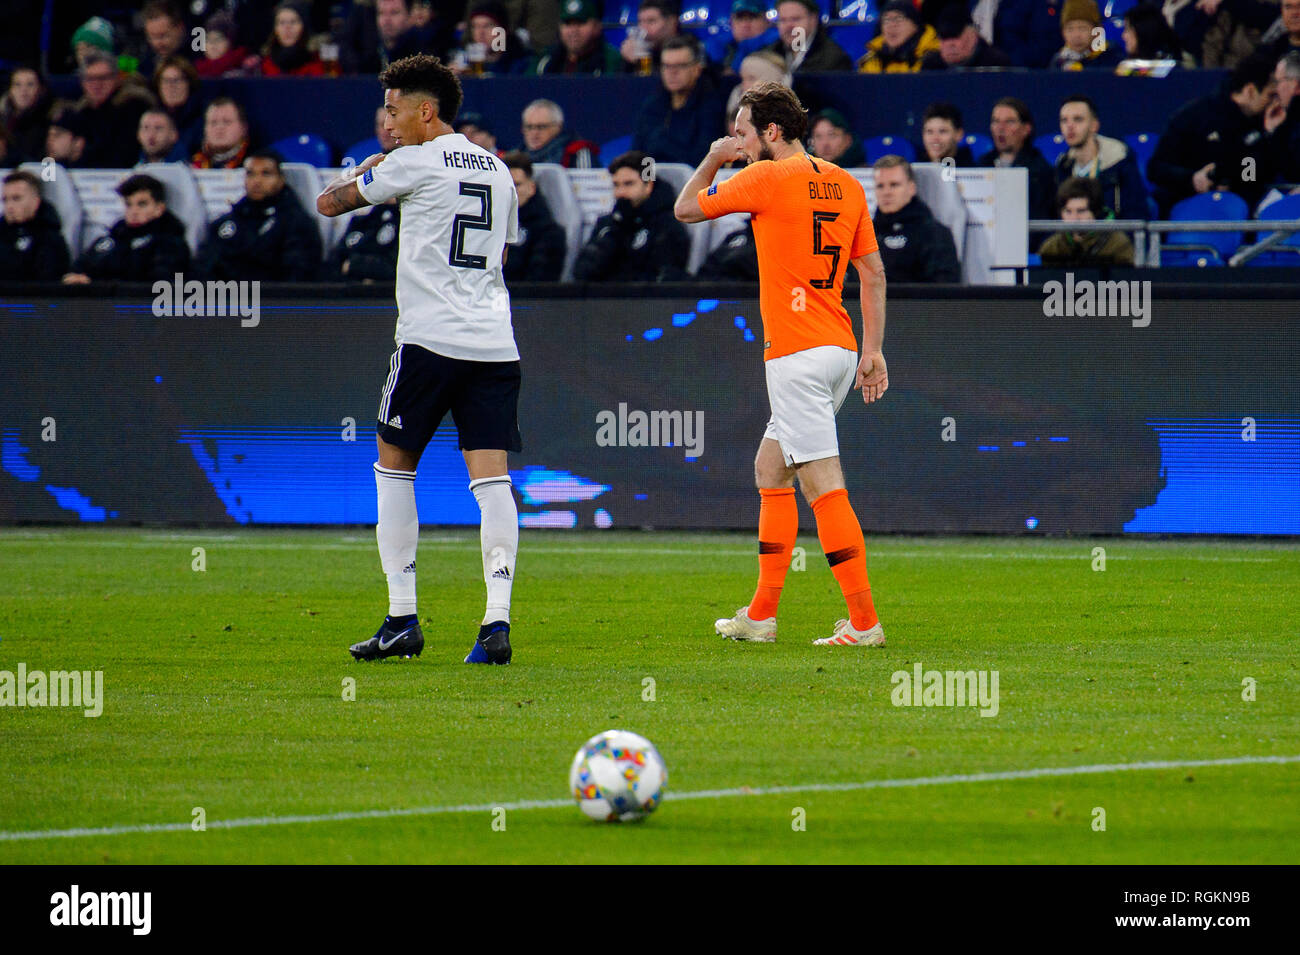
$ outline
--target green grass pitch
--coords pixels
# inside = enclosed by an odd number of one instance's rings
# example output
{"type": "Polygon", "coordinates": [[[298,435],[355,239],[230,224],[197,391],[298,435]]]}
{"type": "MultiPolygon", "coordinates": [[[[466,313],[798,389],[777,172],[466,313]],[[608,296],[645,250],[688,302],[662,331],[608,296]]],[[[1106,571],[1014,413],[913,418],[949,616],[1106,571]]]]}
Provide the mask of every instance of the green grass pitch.
{"type": "Polygon", "coordinates": [[[713,636],[712,621],[748,601],[757,565],[752,535],[523,531],[514,597],[515,664],[501,668],[462,665],[482,610],[478,533],[425,529],[419,553],[421,612],[428,644],[419,660],[355,664],[346,646],[374,631],[386,602],[372,535],[364,531],[0,530],[0,670],[103,670],[104,714],[87,719],[80,709],[0,707],[0,864],[70,862],[869,862],[1292,863],[1300,861],[1300,761],[1187,767],[1189,761],[1300,756],[1300,552],[1291,542],[868,538],[869,572],[889,643],[885,649],[812,648],[844,611],[815,537],[801,539],[808,565],[788,577],[776,645],[740,645],[713,636]],[[521,801],[566,799],[568,762],[587,736],[615,726],[645,734],[670,765],[670,798],[641,825],[590,823],[574,805],[515,807],[521,801]],[[923,669],[998,671],[999,713],[982,718],[976,708],[893,706],[891,674],[923,669]],[[952,776],[1143,762],[1172,763],[1164,768],[962,782],[952,776]],[[35,831],[170,825],[172,830],[15,838],[35,831]],[[370,817],[228,826],[231,821],[373,812],[370,817]],[[204,810],[207,831],[191,829],[194,809],[204,810]],[[1094,547],[1105,547],[1105,570],[1095,569],[1094,547]],[[355,678],[355,700],[344,700],[345,679],[355,678]],[[830,789],[886,780],[900,785],[830,789]],[[201,546],[207,569],[192,569],[201,546]]]}

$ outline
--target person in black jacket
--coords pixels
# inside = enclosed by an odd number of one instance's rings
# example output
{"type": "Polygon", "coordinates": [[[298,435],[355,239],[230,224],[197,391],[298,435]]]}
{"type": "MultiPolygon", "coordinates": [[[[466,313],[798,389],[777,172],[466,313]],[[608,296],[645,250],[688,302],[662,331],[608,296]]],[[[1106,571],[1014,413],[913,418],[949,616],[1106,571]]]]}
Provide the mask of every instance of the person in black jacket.
{"type": "Polygon", "coordinates": [[[962,141],[965,137],[962,114],[955,105],[945,102],[930,103],[923,114],[921,150],[917,155],[923,155],[931,162],[943,163],[948,158],[958,168],[973,168],[976,163],[969,146],[962,141]]]}
{"type": "Polygon", "coordinates": [[[42,201],[39,178],[27,171],[14,171],[5,176],[3,183],[3,220],[0,224],[0,281],[57,281],[67,270],[70,257],[61,229],[60,218],[51,204],[42,201]]]}
{"type": "Polygon", "coordinates": [[[684,226],[676,220],[673,210],[675,197],[670,187],[658,188],[653,177],[645,174],[654,166],[643,152],[631,151],[616,158],[609,168],[614,187],[615,202],[613,210],[596,221],[592,236],[575,261],[574,276],[577,281],[673,281],[685,279],[690,242],[684,226]]]}
{"type": "Polygon", "coordinates": [[[728,234],[719,246],[712,251],[700,268],[696,276],[699,280],[720,281],[740,281],[759,282],[759,272],[757,250],[751,219],[743,227],[728,234]]]}
{"type": "Polygon", "coordinates": [[[633,131],[633,148],[651,154],[657,162],[677,162],[695,166],[707,153],[714,140],[723,134],[725,99],[711,73],[706,70],[703,49],[693,36],[668,39],[661,52],[659,69],[661,84],[642,105],[633,131]]]}
{"type": "Polygon", "coordinates": [[[189,268],[191,258],[182,223],[167,209],[165,189],[160,181],[150,175],[136,174],[125,179],[116,189],[125,202],[125,217],[114,224],[108,235],[101,237],[78,259],[72,271],[62,277],[66,284],[82,284],[97,280],[114,280],[150,282],[170,279],[189,268]]]}
{"type": "Polygon", "coordinates": [[[961,281],[961,271],[952,234],[948,228],[937,221],[925,203],[919,198],[910,163],[898,156],[884,156],[874,164],[877,211],[873,223],[888,282],[957,283],[961,281]]]}
{"type": "Polygon", "coordinates": [[[1031,219],[1055,219],[1056,178],[1053,168],[1032,141],[1034,126],[1033,116],[1026,103],[1016,97],[1004,97],[996,102],[993,108],[990,125],[990,134],[995,147],[978,159],[978,165],[982,167],[1011,168],[1025,168],[1028,172],[1028,212],[1031,219]]]}
{"type": "Polygon", "coordinates": [[[348,228],[331,255],[327,268],[327,278],[352,281],[391,282],[395,281],[398,252],[398,234],[400,226],[400,211],[395,198],[373,207],[369,212],[354,215],[348,224],[348,228]]]}
{"type": "Polygon", "coordinates": [[[1202,193],[1226,189],[1244,198],[1252,209],[1277,176],[1275,133],[1264,126],[1264,114],[1276,92],[1275,60],[1256,53],[1233,68],[1224,91],[1186,103],[1173,114],[1148,164],[1147,171],[1162,216],[1167,216],[1170,208],[1178,201],[1202,193]]]}
{"type": "Polygon", "coordinates": [[[519,241],[509,246],[504,266],[504,277],[507,282],[524,281],[558,281],[563,270],[566,250],[566,234],[553,217],[545,197],[539,194],[537,184],[533,177],[533,166],[526,154],[520,151],[506,153],[503,159],[514,180],[519,201],[519,241]]]}
{"type": "Polygon", "coordinates": [[[284,179],[278,154],[271,150],[258,150],[244,162],[246,195],[209,227],[208,239],[199,255],[199,269],[206,278],[220,280],[311,281],[317,277],[321,259],[321,240],[317,224],[307,213],[284,179]]]}

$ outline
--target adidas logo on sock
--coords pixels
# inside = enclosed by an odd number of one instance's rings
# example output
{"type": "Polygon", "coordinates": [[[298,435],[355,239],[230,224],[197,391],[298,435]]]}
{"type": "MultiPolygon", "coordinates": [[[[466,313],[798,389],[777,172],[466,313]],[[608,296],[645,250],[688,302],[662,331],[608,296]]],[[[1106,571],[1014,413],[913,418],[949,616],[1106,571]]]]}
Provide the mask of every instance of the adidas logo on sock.
{"type": "Polygon", "coordinates": [[[403,569],[403,573],[409,573],[413,574],[416,573],[416,563],[417,562],[413,561],[403,569]]]}
{"type": "Polygon", "coordinates": [[[508,580],[511,579],[511,575],[509,567],[503,565],[503,566],[494,571],[491,576],[494,578],[499,578],[508,580]]]}
{"type": "Polygon", "coordinates": [[[394,415],[387,423],[387,425],[394,428],[401,429],[402,425],[400,415],[394,415]]]}

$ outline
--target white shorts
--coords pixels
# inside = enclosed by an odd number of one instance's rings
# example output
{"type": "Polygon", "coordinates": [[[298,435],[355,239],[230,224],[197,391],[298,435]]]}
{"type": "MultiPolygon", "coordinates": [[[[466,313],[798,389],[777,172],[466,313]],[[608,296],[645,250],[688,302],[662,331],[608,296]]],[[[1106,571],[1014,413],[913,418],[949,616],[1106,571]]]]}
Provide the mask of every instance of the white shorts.
{"type": "Polygon", "coordinates": [[[854,384],[858,359],[856,352],[837,346],[819,346],[768,360],[764,363],[770,404],[772,414],[763,437],[779,442],[787,467],[839,455],[835,416],[854,384]]]}

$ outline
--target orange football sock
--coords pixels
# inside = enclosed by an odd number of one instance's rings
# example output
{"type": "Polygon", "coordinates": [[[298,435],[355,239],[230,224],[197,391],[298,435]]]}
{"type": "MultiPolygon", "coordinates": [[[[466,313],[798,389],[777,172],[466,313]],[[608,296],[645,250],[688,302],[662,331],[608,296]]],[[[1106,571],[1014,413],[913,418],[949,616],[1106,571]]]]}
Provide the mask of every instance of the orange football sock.
{"type": "Polygon", "coordinates": [[[872,602],[865,558],[865,548],[862,530],[844,488],[825,493],[812,502],[819,538],[831,569],[839,584],[848,606],[851,625],[858,631],[869,629],[877,624],[878,618],[872,602]]]}
{"type": "Polygon", "coordinates": [[[764,620],[775,616],[798,531],[798,514],[794,488],[773,489],[760,489],[761,501],[759,524],[759,579],[755,594],[749,605],[748,614],[752,620],[764,620]]]}

